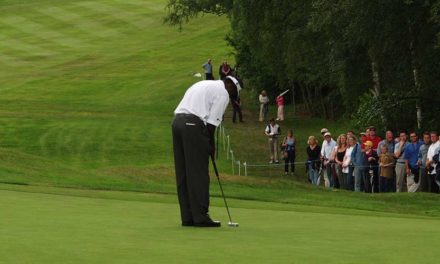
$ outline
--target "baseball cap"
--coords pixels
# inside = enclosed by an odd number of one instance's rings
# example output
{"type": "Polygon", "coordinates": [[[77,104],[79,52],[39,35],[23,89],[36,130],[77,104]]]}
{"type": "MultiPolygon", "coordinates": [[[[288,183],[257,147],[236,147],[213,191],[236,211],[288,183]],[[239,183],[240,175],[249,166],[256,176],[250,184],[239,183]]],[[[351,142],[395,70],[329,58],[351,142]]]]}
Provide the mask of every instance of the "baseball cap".
{"type": "Polygon", "coordinates": [[[364,145],[372,147],[373,146],[373,142],[369,140],[365,142],[364,145]]]}
{"type": "Polygon", "coordinates": [[[331,137],[331,133],[329,132],[325,132],[324,137],[329,136],[331,137]]]}

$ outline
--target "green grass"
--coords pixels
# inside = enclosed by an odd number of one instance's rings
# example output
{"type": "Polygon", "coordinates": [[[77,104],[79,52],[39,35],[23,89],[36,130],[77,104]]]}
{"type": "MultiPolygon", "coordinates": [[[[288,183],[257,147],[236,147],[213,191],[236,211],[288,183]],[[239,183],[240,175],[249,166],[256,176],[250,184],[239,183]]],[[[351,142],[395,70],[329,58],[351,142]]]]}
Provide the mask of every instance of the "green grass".
{"type": "Polygon", "coordinates": [[[193,72],[201,71],[201,64],[209,57],[221,59],[228,56],[229,50],[222,39],[228,30],[225,18],[206,17],[188,25],[180,34],[177,29],[162,24],[165,1],[28,1],[17,3],[9,1],[0,3],[0,10],[4,15],[0,19],[0,28],[3,47],[0,54],[0,76],[2,80],[0,103],[0,137],[1,155],[9,157],[10,164],[0,163],[0,172],[4,181],[14,180],[34,183],[51,181],[41,178],[56,171],[58,166],[67,171],[59,181],[69,185],[74,180],[68,174],[87,175],[116,181],[119,176],[111,177],[107,172],[118,167],[152,167],[171,166],[170,127],[174,108],[186,88],[197,79],[192,77],[193,72]],[[31,169],[23,168],[22,163],[30,163],[31,169]]]}
{"type": "MultiPolygon", "coordinates": [[[[0,243],[1,263],[190,263],[199,262],[222,263],[389,263],[436,263],[439,242],[435,234],[439,232],[438,220],[401,215],[366,213],[350,210],[341,210],[324,207],[294,206],[286,204],[275,204],[251,201],[231,200],[233,218],[241,224],[239,228],[231,228],[224,226],[219,229],[182,228],[176,220],[179,216],[175,196],[152,194],[66,190],[54,188],[42,189],[26,187],[16,187],[14,191],[0,190],[2,215],[0,225],[9,227],[1,229],[0,243]],[[42,191],[53,192],[49,194],[37,193],[42,191]]],[[[226,223],[227,216],[220,199],[213,199],[212,214],[226,223]]]]}
{"type": "MultiPolygon", "coordinates": [[[[4,1],[0,3],[0,11],[5,14],[0,18],[0,28],[2,44],[0,66],[1,85],[0,90],[0,182],[17,184],[164,193],[175,193],[175,188],[170,129],[174,109],[187,87],[196,80],[191,73],[202,71],[201,64],[209,57],[213,58],[215,67],[224,58],[231,58],[231,49],[227,47],[223,36],[230,30],[225,17],[204,16],[192,21],[181,32],[162,23],[165,1],[115,0],[89,1],[46,1],[4,1]]],[[[403,194],[372,195],[356,194],[342,191],[337,193],[310,186],[306,181],[304,166],[298,164],[296,177],[281,177],[282,167],[248,167],[248,177],[234,176],[221,143],[219,166],[229,196],[242,199],[337,207],[390,212],[440,216],[438,197],[428,194],[407,195],[403,194]]],[[[257,121],[257,101],[249,86],[242,94],[245,114],[245,124],[232,125],[230,108],[225,115],[225,125],[236,158],[243,163],[267,165],[268,155],[266,138],[263,134],[265,124],[257,121]]],[[[347,128],[346,122],[332,122],[295,115],[291,106],[286,107],[286,120],[281,125],[284,132],[293,128],[298,144],[297,161],[305,160],[306,139],[310,135],[317,135],[323,125],[337,135],[347,128]]],[[[212,195],[219,196],[217,185],[212,185],[212,195]]],[[[275,114],[275,107],[271,106],[271,116],[275,114]]]]}

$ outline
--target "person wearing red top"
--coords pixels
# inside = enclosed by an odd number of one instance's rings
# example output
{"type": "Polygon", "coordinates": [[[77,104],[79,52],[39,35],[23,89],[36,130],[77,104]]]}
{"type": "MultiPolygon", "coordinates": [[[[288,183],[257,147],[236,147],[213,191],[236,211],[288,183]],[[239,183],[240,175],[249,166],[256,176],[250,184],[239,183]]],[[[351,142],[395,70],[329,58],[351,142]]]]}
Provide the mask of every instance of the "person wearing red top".
{"type": "Polygon", "coordinates": [[[278,106],[277,119],[275,120],[279,121],[283,121],[284,119],[284,100],[283,96],[277,96],[276,101],[278,106]]]}
{"type": "Polygon", "coordinates": [[[377,152],[378,146],[378,144],[383,140],[378,136],[376,135],[376,131],[375,127],[370,127],[370,132],[369,136],[366,137],[366,141],[370,141],[374,144],[373,145],[372,149],[377,152]]]}

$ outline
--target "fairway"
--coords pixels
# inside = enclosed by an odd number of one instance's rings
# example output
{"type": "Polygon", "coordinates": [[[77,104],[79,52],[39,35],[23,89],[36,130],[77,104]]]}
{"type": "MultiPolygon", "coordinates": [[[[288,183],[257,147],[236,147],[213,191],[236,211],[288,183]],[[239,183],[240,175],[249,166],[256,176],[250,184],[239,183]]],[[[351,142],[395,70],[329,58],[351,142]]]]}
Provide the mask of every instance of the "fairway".
{"type": "MultiPolygon", "coordinates": [[[[172,202],[176,197],[156,194],[74,192],[70,194],[84,197],[51,194],[31,193],[29,187],[19,187],[20,191],[0,190],[2,199],[0,225],[9,227],[0,231],[0,263],[194,263],[198,262],[223,263],[436,263],[439,244],[438,236],[440,229],[437,220],[400,215],[372,214],[366,216],[354,211],[342,214],[321,208],[325,213],[319,213],[319,206],[314,213],[306,208],[284,206],[284,210],[272,210],[270,203],[231,200],[231,205],[240,204],[232,209],[233,219],[241,224],[239,228],[226,227],[227,216],[220,200],[215,200],[211,215],[222,220],[224,225],[219,229],[204,229],[179,226],[177,204],[172,202]],[[244,209],[248,207],[259,206],[267,209],[244,209]]],[[[54,189],[54,193],[64,193],[62,189],[54,189]]]]}

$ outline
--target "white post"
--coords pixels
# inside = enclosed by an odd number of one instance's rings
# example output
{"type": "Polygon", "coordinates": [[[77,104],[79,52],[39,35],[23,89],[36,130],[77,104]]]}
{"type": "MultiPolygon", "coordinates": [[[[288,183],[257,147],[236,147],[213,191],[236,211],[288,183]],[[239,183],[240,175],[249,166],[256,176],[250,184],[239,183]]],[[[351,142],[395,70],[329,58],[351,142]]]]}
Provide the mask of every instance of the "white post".
{"type": "Polygon", "coordinates": [[[229,159],[229,152],[231,151],[230,148],[230,137],[231,136],[227,135],[227,152],[226,150],[227,155],[227,159],[229,159]]]}
{"type": "Polygon", "coordinates": [[[243,163],[245,176],[247,176],[247,162],[245,162],[243,163]]]}
{"type": "Polygon", "coordinates": [[[225,130],[223,125],[222,127],[222,131],[221,131],[223,139],[223,144],[224,152],[226,150],[225,137],[225,130]]]}
{"type": "Polygon", "coordinates": [[[240,177],[241,175],[241,164],[239,160],[237,161],[238,167],[238,173],[240,177]]]}
{"type": "Polygon", "coordinates": [[[234,175],[235,174],[234,165],[234,157],[233,152],[234,151],[230,150],[231,155],[231,159],[232,163],[231,161],[232,165],[232,174],[234,175]]]}

